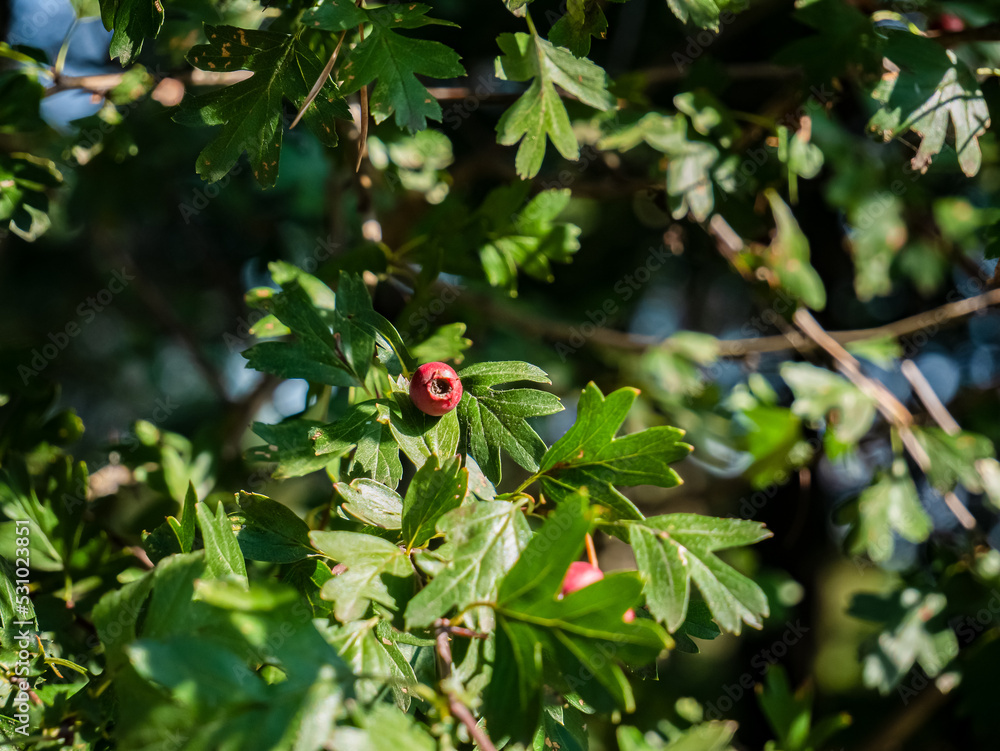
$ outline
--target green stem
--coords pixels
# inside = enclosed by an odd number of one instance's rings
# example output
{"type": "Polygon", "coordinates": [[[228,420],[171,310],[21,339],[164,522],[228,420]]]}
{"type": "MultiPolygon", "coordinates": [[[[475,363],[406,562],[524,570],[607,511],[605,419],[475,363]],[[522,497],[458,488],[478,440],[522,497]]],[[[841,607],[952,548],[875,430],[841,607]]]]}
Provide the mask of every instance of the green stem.
{"type": "Polygon", "coordinates": [[[65,64],[71,39],[78,23],[78,19],[74,19],[57,54],[57,57],[53,66],[53,74],[57,77],[61,74],[65,64]]]}
{"type": "Polygon", "coordinates": [[[525,19],[529,28],[530,33],[534,36],[538,37],[539,35],[531,17],[530,13],[525,6],[525,19]]]}
{"type": "Polygon", "coordinates": [[[511,493],[511,495],[516,496],[521,493],[529,486],[540,479],[545,475],[545,472],[537,472],[528,477],[520,486],[511,493]]]}

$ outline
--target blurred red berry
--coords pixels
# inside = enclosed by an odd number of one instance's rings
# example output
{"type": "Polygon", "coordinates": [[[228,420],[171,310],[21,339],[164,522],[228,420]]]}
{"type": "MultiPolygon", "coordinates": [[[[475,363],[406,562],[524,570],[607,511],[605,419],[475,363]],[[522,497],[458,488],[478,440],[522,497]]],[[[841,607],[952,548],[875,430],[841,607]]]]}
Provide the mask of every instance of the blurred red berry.
{"type": "Polygon", "coordinates": [[[564,596],[583,588],[603,579],[603,572],[598,568],[586,562],[578,561],[571,564],[563,581],[561,593],[564,596]]]}
{"type": "Polygon", "coordinates": [[[956,15],[949,13],[942,13],[930,27],[948,33],[957,33],[965,30],[965,24],[962,18],[956,15]]]}

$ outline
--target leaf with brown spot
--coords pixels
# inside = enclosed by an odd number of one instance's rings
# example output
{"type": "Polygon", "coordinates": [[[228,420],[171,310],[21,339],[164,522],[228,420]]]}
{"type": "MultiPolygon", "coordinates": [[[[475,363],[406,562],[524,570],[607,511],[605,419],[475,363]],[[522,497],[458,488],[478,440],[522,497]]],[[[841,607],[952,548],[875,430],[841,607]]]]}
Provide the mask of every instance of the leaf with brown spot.
{"type": "MultiPolygon", "coordinates": [[[[206,34],[210,42],[193,48],[187,57],[192,64],[203,69],[231,71],[243,70],[252,71],[254,75],[237,83],[197,97],[185,99],[174,120],[189,125],[222,125],[216,137],[200,154],[197,163],[197,172],[210,183],[219,180],[233,168],[243,152],[247,153],[255,177],[262,187],[272,187],[277,179],[282,137],[282,122],[284,99],[300,106],[323,70],[323,64],[313,52],[290,35],[225,26],[206,26],[206,34]]],[[[334,82],[329,79],[323,89],[323,95],[306,108],[303,120],[325,146],[337,145],[336,129],[331,126],[336,118],[351,120],[350,113],[342,94],[334,82]]]]}

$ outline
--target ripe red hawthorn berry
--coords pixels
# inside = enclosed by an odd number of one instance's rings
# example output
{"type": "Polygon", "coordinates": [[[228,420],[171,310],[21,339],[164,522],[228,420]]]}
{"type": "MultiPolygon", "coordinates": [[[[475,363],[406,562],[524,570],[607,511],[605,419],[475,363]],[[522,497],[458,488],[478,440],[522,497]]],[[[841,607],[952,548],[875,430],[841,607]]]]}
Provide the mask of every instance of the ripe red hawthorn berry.
{"type": "MultiPolygon", "coordinates": [[[[578,561],[570,564],[563,582],[560,595],[564,596],[604,579],[603,571],[587,562],[578,561]]],[[[630,624],[635,618],[635,611],[630,608],[623,616],[623,621],[630,624]]]]}
{"type": "Polygon", "coordinates": [[[453,410],[461,400],[463,389],[461,382],[454,369],[443,362],[431,362],[418,367],[410,382],[410,397],[415,406],[427,415],[440,416],[453,410]]]}

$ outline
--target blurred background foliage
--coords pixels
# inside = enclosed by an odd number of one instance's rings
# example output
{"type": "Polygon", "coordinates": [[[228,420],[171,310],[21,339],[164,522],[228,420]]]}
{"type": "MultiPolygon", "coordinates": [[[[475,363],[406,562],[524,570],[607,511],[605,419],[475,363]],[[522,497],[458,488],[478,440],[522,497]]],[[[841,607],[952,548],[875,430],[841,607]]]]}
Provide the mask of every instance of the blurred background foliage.
{"type": "MultiPolygon", "coordinates": [[[[776,536],[733,562],[765,586],[773,610],[762,631],[703,643],[703,655],[670,654],[656,683],[640,684],[636,727],[721,717],[738,721],[737,748],[760,748],[780,724],[754,696],[754,683],[781,694],[800,686],[814,698],[816,718],[849,714],[853,722],[826,746],[855,749],[991,748],[1000,730],[995,709],[1000,566],[995,444],[1000,438],[1000,316],[994,311],[1000,210],[1000,150],[985,122],[998,105],[1000,2],[753,1],[748,3],[626,2],[568,4],[603,8],[608,29],[590,41],[589,58],[607,71],[619,108],[602,112],[566,99],[581,159],[569,161],[550,148],[536,176],[519,181],[512,147],[497,145],[497,122],[525,86],[496,78],[497,34],[524,31],[524,23],[499,2],[435,1],[432,15],[459,25],[421,28],[421,38],[443,41],[460,54],[468,77],[429,83],[443,113],[430,129],[410,135],[389,120],[371,125],[366,158],[355,173],[359,134],[350,120],[337,121],[341,145],[325,149],[306,128],[285,129],[277,186],[261,191],[244,159],[216,184],[201,181],[194,163],[214,132],[173,122],[182,98],[219,83],[184,60],[191,47],[205,42],[203,23],[285,29],[307,1],[177,0],[167,3],[163,28],[125,69],[111,60],[96,1],[16,0],[0,5],[5,42],[0,65],[0,450],[65,444],[90,472],[89,502],[111,542],[86,553],[92,577],[67,583],[63,598],[92,603],[127,566],[120,553],[176,510],[191,480],[200,496],[227,500],[239,489],[272,495],[305,516],[329,502],[329,482],[319,473],[274,484],[267,467],[246,460],[251,421],[274,422],[304,410],[310,386],[245,370],[243,356],[261,314],[244,302],[248,289],[272,285],[268,263],[287,260],[332,283],[341,269],[365,271],[378,309],[415,343],[438,329],[465,362],[523,359],[545,369],[568,410],[537,423],[549,443],[569,427],[578,390],[591,379],[605,392],[626,384],[643,390],[626,430],[667,423],[684,428],[696,452],[678,468],[686,484],[670,492],[638,487],[629,496],[646,512],[686,511],[763,520],[776,536]],[[839,337],[860,360],[860,377],[883,386],[912,418],[931,465],[920,466],[870,398],[790,319],[800,300],[828,332],[864,332],[839,337]],[[911,360],[934,395],[966,433],[950,436],[936,424],[901,364],[911,360]],[[717,32],[682,23],[670,8],[709,5],[725,10],[717,32]]],[[[543,36],[564,13],[558,2],[535,1],[530,10],[543,36]]],[[[598,550],[607,569],[632,566],[621,547],[604,537],[598,550]]],[[[300,40],[324,60],[332,49],[331,35],[306,30],[300,40]]],[[[810,747],[790,729],[776,749],[810,747]]]]}

